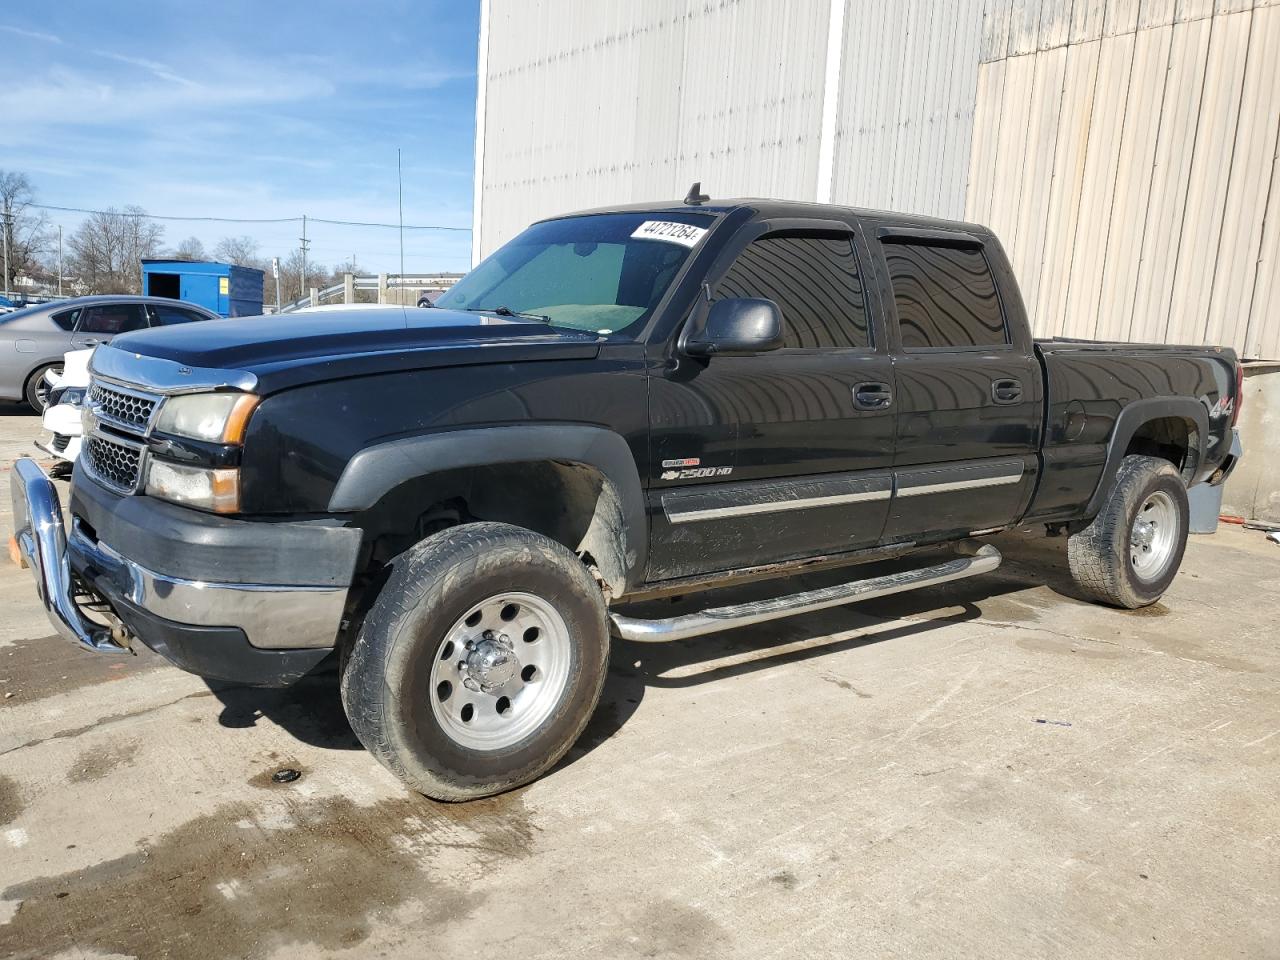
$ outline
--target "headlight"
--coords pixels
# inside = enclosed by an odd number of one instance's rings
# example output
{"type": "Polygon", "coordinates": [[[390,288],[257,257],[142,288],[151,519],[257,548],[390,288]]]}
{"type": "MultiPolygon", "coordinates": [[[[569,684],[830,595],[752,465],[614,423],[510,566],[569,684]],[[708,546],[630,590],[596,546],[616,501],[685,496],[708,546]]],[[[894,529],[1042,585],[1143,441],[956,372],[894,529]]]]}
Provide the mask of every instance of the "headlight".
{"type": "Polygon", "coordinates": [[[148,495],[218,513],[233,513],[239,510],[239,470],[235,468],[202,468],[168,462],[152,458],[149,465],[145,491],[148,495]]]}
{"type": "Polygon", "coordinates": [[[85,393],[85,388],[77,387],[70,387],[60,388],[56,387],[50,390],[48,398],[48,406],[52,407],[64,404],[77,407],[83,404],[85,393]]]}
{"type": "Polygon", "coordinates": [[[173,396],[164,400],[155,427],[156,431],[182,437],[220,443],[238,443],[242,441],[249,417],[261,398],[251,394],[237,393],[210,393],[173,396]]]}

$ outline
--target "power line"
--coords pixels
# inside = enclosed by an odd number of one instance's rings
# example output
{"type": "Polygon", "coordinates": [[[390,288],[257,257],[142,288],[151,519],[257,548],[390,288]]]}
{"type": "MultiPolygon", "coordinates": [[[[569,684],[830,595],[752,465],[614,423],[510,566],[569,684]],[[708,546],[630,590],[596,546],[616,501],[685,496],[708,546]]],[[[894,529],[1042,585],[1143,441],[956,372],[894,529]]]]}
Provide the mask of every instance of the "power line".
{"type": "MultiPolygon", "coordinates": [[[[304,217],[268,218],[238,218],[203,216],[179,216],[150,214],[145,212],[135,213],[117,210],[110,211],[33,203],[28,206],[44,210],[95,215],[108,215],[125,216],[167,221],[228,223],[239,224],[274,224],[301,223],[304,217]]],[[[307,222],[343,226],[414,230],[427,230],[470,233],[473,228],[441,225],[413,225],[317,218],[307,216],[307,222]]]]}

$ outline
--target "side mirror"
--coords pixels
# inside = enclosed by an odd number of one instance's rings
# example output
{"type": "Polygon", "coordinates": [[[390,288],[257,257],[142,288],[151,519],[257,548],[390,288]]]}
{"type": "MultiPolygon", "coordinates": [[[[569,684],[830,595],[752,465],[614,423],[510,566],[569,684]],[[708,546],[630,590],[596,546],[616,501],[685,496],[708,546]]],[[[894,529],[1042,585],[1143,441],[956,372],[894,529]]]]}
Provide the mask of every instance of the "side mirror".
{"type": "Polygon", "coordinates": [[[689,331],[684,344],[685,351],[692,356],[705,357],[716,355],[750,355],[774,350],[783,346],[784,332],[781,311],[773,301],[765,299],[735,298],[716,301],[703,316],[703,321],[689,331]]]}

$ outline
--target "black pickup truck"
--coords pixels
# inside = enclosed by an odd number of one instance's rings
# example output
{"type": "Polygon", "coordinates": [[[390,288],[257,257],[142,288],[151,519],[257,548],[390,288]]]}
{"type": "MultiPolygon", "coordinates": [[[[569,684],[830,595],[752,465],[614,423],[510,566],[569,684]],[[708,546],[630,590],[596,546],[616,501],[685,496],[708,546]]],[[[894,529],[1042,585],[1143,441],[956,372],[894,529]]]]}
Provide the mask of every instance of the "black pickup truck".
{"type": "Polygon", "coordinates": [[[1188,529],[1188,485],[1225,479],[1240,400],[1240,368],[1230,349],[1033,340],[1011,267],[996,237],[979,225],[814,204],[688,199],[683,203],[617,207],[540,221],[480,264],[432,307],[239,320],[127,334],[96,350],[85,409],[86,443],[72,481],[67,522],[55,489],[32,460],[14,465],[15,558],[30,565],[58,631],[94,650],[126,650],[139,641],[196,674],[257,684],[287,684],[336,654],[347,716],[363,744],[412,788],[449,801],[492,794],[544,773],[581,734],[602,689],[612,635],[639,642],[683,638],[991,571],[1001,554],[981,538],[1022,523],[1069,534],[1069,563],[1081,589],[1103,603],[1133,608],[1159,599],[1179,567],[1188,529]],[[640,618],[631,602],[773,577],[762,601],[716,605],[667,619],[640,618]],[[787,574],[859,563],[845,584],[797,591],[787,574]]]}

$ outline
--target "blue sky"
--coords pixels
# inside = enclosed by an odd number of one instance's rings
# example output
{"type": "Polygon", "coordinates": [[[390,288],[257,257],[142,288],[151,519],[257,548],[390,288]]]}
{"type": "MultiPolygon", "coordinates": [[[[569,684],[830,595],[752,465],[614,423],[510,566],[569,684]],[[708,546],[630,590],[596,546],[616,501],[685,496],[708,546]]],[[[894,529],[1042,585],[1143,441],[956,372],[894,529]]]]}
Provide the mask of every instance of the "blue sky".
{"type": "MultiPolygon", "coordinates": [[[[396,148],[403,150],[405,223],[470,227],[471,220],[478,2],[439,0],[364,3],[300,2],[139,3],[8,0],[0,10],[0,168],[27,172],[44,204],[92,208],[138,204],[154,214],[261,218],[307,216],[396,223],[396,148]]],[[[313,226],[311,258],[330,265],[358,254],[360,267],[397,272],[399,259],[397,231],[313,226]]],[[[406,271],[462,270],[470,263],[470,234],[406,230],[406,271]]],[[[165,223],[167,245],[194,234],[209,245],[224,235],[253,234],[264,256],[284,255],[297,243],[298,225],[165,223]]],[[[69,232],[81,215],[49,214],[69,232]]]]}

